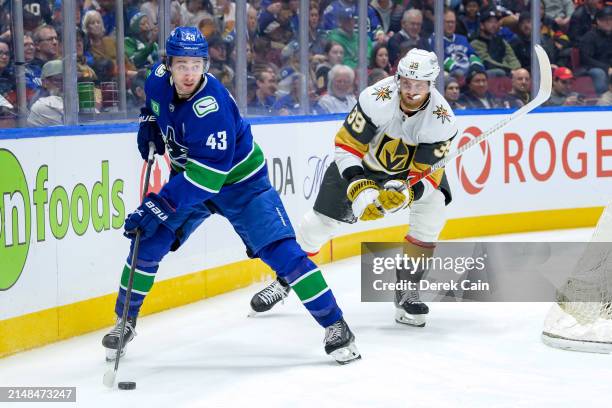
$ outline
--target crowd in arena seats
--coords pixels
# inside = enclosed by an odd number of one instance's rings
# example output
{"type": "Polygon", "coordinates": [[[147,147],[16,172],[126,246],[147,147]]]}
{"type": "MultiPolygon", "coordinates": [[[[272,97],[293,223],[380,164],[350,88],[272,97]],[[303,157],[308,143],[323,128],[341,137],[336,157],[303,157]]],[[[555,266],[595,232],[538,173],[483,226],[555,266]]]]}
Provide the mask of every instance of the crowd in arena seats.
{"type": "MultiPolygon", "coordinates": [[[[246,9],[247,97],[249,115],[291,115],[300,113],[301,86],[306,75],[311,114],[345,112],[354,104],[358,91],[357,67],[358,63],[357,0],[310,0],[308,24],[309,52],[309,73],[299,72],[299,0],[249,0],[246,9]]],[[[454,109],[518,108],[530,100],[531,40],[532,29],[529,0],[447,0],[443,18],[445,94],[454,109]]],[[[554,91],[548,105],[610,105],[612,98],[612,0],[541,0],[541,43],[549,56],[554,70],[554,91]]],[[[115,0],[76,0],[78,93],[81,112],[116,111],[118,75],[115,0]]],[[[370,0],[367,9],[367,83],[371,85],[394,73],[399,59],[414,47],[432,50],[435,43],[433,0],[370,0]]],[[[62,0],[23,0],[26,91],[29,111],[38,103],[31,124],[55,123],[58,116],[44,113],[56,108],[63,92],[57,84],[57,61],[62,59],[62,0]]],[[[209,41],[210,71],[233,92],[236,78],[236,3],[231,0],[176,0],[171,2],[171,26],[186,25],[198,27],[209,41]]],[[[162,58],[158,48],[159,0],[124,0],[125,68],[129,108],[137,109],[144,101],[143,83],[151,67],[162,58]]],[[[11,31],[11,0],[0,0],[0,116],[14,116],[16,111],[15,59],[11,31]]]]}

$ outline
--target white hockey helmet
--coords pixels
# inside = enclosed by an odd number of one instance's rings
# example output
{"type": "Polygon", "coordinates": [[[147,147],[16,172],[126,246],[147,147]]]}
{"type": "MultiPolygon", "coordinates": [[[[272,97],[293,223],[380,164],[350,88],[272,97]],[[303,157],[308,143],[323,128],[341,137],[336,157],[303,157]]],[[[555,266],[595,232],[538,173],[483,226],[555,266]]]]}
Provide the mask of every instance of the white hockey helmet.
{"type": "Polygon", "coordinates": [[[399,61],[397,71],[396,80],[399,82],[400,77],[417,80],[429,81],[432,89],[440,71],[438,60],[436,54],[422,49],[413,48],[399,61]]]}

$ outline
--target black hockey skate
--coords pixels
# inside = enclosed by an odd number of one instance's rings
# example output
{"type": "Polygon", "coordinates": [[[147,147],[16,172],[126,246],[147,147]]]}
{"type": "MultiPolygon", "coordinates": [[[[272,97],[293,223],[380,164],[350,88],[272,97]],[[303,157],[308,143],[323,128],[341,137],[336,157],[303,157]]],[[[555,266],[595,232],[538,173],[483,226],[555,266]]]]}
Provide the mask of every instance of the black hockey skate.
{"type": "Polygon", "coordinates": [[[339,364],[343,365],[362,358],[354,342],[356,338],[342,317],[340,320],[326,328],[324,341],[325,343],[325,352],[333,357],[339,364]]]}
{"type": "Polygon", "coordinates": [[[277,278],[276,280],[253,296],[250,303],[252,311],[248,316],[253,316],[259,313],[265,312],[271,309],[278,303],[283,301],[289,294],[292,288],[281,278],[277,278]]]}
{"type": "MultiPolygon", "coordinates": [[[[107,334],[102,338],[102,343],[106,350],[106,361],[110,362],[116,360],[116,352],[119,346],[121,326],[121,318],[118,318],[115,327],[107,334]]],[[[125,325],[124,336],[124,343],[121,352],[121,356],[124,356],[128,343],[134,338],[137,333],[135,331],[137,317],[128,317],[125,325]]]]}
{"type": "Polygon", "coordinates": [[[417,327],[424,327],[426,323],[426,316],[429,312],[428,306],[420,300],[419,291],[415,289],[416,290],[395,290],[395,303],[396,309],[395,318],[396,322],[417,327]]]}

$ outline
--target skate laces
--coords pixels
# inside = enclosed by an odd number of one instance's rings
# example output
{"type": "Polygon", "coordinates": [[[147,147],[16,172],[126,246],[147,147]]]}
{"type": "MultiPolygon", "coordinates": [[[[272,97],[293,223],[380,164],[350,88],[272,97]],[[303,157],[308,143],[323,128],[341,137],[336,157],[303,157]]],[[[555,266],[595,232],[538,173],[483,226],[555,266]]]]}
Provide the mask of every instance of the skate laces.
{"type": "Polygon", "coordinates": [[[408,290],[403,292],[401,299],[400,304],[401,305],[407,302],[410,303],[422,303],[420,299],[419,291],[415,290],[408,290]]]}
{"type": "Polygon", "coordinates": [[[267,304],[272,304],[279,300],[283,300],[286,296],[286,292],[282,285],[278,281],[274,281],[274,282],[265,288],[259,293],[259,297],[267,304]]]}
{"type": "Polygon", "coordinates": [[[325,343],[332,343],[336,341],[337,340],[341,339],[342,335],[342,324],[340,321],[326,328],[325,343]]]}
{"type": "MultiPolygon", "coordinates": [[[[121,319],[119,319],[116,324],[116,325],[111,331],[108,335],[120,336],[121,328],[121,319]]],[[[136,335],[135,329],[134,328],[129,320],[127,320],[125,326],[124,330],[125,328],[124,336],[128,334],[131,331],[136,335]]]]}

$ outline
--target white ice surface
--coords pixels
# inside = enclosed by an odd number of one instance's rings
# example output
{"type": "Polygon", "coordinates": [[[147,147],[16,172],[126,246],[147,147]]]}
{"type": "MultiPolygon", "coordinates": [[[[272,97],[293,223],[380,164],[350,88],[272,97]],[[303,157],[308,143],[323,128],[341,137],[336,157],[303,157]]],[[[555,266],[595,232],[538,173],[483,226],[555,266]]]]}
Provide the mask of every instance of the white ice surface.
{"type": "MultiPolygon", "coordinates": [[[[137,381],[137,389],[131,392],[105,388],[102,383],[103,374],[108,368],[100,341],[106,329],[0,360],[0,386],[77,386],[77,404],[56,404],[52,406],[121,408],[126,407],[318,407],[612,407],[612,356],[577,353],[547,348],[539,339],[544,317],[549,307],[548,303],[430,303],[431,311],[426,328],[408,327],[394,323],[392,304],[360,303],[359,276],[359,257],[324,265],[325,275],[356,336],[363,360],[344,366],[337,366],[323,351],[323,330],[307,315],[295,296],[269,314],[247,319],[249,298],[263,283],[170,311],[142,318],[138,322],[138,335],[130,345],[120,367],[118,380],[137,381]]],[[[498,237],[494,240],[531,241],[580,241],[589,239],[591,231],[587,229],[498,237]]],[[[22,407],[29,404],[16,403],[0,405],[22,407]]]]}

